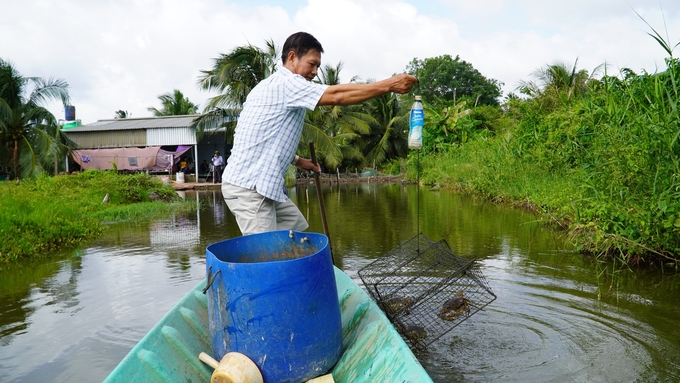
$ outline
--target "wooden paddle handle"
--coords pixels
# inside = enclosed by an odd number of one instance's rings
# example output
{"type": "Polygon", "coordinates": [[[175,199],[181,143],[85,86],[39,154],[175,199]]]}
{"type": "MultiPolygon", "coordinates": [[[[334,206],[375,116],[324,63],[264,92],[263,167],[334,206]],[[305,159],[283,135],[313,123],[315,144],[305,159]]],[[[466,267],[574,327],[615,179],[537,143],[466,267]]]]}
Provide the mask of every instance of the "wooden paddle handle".
{"type": "Polygon", "coordinates": [[[204,352],[199,353],[199,360],[200,360],[206,364],[214,369],[216,369],[217,368],[219,363],[213,358],[204,352]]]}
{"type": "Polygon", "coordinates": [[[199,355],[199,359],[214,369],[210,381],[212,383],[263,383],[263,378],[259,369],[253,361],[243,354],[236,352],[230,352],[225,355],[219,363],[209,355],[202,351],[199,355]]]}
{"type": "MultiPolygon", "coordinates": [[[[319,199],[320,210],[322,222],[324,233],[327,237],[333,265],[335,265],[335,261],[333,256],[332,249],[326,216],[325,207],[323,199],[323,195],[321,190],[320,177],[318,173],[314,171],[315,175],[315,179],[318,201],[319,199]]],[[[316,165],[318,165],[313,141],[310,140],[308,143],[310,151],[311,161],[316,165]]]]}
{"type": "Polygon", "coordinates": [[[328,374],[321,376],[307,381],[304,383],[335,383],[334,379],[332,375],[333,374],[328,374]]]}

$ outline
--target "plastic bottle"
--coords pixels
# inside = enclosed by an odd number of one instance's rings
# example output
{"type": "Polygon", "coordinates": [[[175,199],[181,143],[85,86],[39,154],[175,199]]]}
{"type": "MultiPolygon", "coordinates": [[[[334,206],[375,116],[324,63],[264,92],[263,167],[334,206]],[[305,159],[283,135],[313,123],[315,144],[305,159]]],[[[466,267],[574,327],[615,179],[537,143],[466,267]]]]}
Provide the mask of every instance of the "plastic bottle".
{"type": "Polygon", "coordinates": [[[415,96],[415,100],[412,106],[410,113],[410,126],[408,140],[408,147],[411,149],[422,149],[422,133],[424,121],[424,113],[421,96],[415,96]]]}

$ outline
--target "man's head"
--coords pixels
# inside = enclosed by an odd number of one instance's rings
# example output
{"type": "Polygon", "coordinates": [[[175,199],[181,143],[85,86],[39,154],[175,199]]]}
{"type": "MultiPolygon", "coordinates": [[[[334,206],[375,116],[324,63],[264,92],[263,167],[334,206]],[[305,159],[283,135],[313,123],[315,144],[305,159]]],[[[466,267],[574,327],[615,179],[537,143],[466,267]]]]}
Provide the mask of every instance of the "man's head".
{"type": "Polygon", "coordinates": [[[316,75],[317,71],[321,64],[321,55],[324,51],[322,46],[318,40],[310,34],[305,32],[298,32],[288,37],[283,47],[282,54],[282,61],[284,66],[292,72],[300,75],[311,81],[316,75]]]}
{"type": "Polygon", "coordinates": [[[215,156],[219,155],[219,153],[220,152],[216,151],[214,153],[215,156]]]}

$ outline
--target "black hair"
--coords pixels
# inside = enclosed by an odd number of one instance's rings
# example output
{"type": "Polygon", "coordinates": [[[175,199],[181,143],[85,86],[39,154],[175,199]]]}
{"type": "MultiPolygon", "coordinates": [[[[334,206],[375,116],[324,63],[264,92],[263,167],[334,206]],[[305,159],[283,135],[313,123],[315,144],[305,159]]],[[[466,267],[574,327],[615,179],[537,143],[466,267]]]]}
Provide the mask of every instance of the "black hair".
{"type": "Polygon", "coordinates": [[[320,53],[324,53],[322,45],[315,37],[308,33],[304,32],[298,32],[288,37],[283,46],[282,55],[282,61],[285,66],[288,54],[292,50],[299,57],[304,56],[309,50],[316,50],[320,53]]]}

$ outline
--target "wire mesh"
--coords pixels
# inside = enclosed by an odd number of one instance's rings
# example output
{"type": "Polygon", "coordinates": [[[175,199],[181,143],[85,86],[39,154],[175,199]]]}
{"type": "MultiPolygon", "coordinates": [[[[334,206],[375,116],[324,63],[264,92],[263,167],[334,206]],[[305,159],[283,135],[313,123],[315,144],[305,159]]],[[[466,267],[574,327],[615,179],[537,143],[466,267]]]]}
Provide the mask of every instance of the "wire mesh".
{"type": "Polygon", "coordinates": [[[434,242],[422,234],[418,234],[363,268],[358,273],[367,290],[395,326],[397,330],[412,348],[423,349],[496,299],[476,261],[463,258],[454,254],[444,239],[434,242]]]}
{"type": "MultiPolygon", "coordinates": [[[[390,286],[395,280],[404,274],[403,268],[406,268],[409,262],[418,257],[421,249],[425,249],[431,246],[434,242],[422,234],[419,234],[406,241],[374,261],[359,271],[358,272],[359,276],[373,298],[376,302],[380,301],[380,295],[378,291],[378,286],[390,286]]],[[[406,279],[407,275],[402,277],[406,279]]]]}

